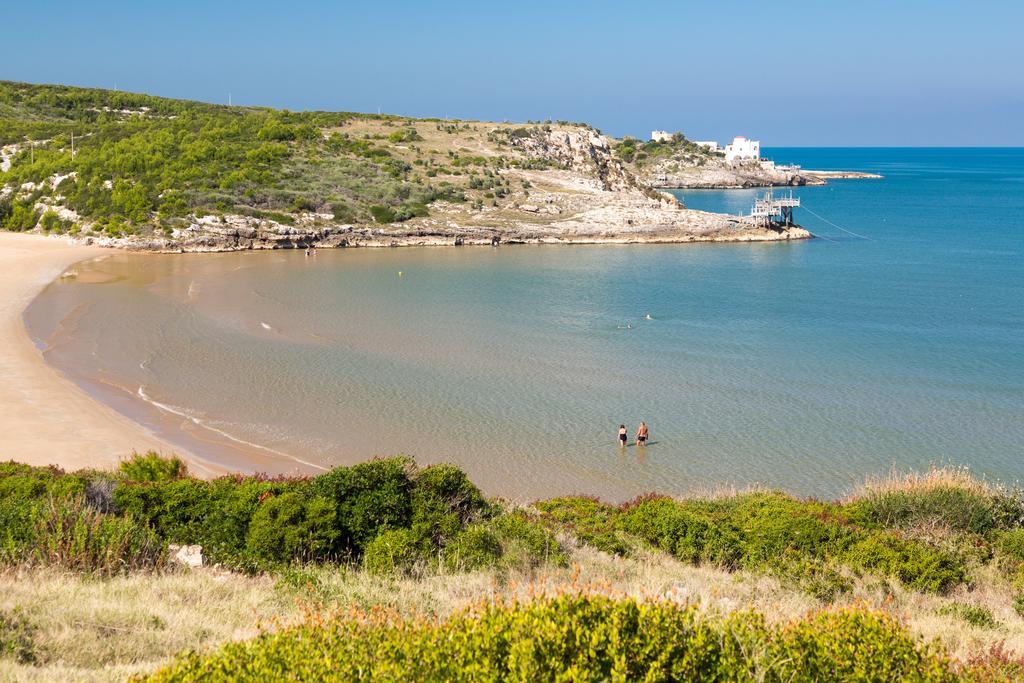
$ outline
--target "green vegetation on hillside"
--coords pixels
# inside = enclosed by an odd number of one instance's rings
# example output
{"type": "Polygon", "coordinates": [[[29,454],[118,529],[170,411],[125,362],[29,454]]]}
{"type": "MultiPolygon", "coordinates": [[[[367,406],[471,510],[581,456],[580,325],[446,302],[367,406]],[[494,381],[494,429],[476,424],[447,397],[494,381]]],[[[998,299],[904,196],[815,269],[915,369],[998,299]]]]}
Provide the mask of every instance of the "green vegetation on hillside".
{"type": "MultiPolygon", "coordinates": [[[[291,224],[297,215],[310,212],[330,217],[329,221],[364,224],[398,222],[426,215],[431,201],[490,203],[507,193],[509,185],[496,169],[528,163],[515,155],[472,152],[463,146],[471,140],[485,141],[493,126],[352,113],[298,112],[251,107],[231,107],[99,89],[0,82],[0,146],[11,145],[11,168],[0,176],[0,228],[26,231],[42,219],[42,204],[59,205],[72,210],[97,231],[113,236],[165,231],[182,226],[188,215],[241,214],[291,224]]],[[[75,230],[79,227],[54,215],[42,226],[48,231],[75,230]]]]}
{"type": "Polygon", "coordinates": [[[201,544],[206,560],[249,573],[299,563],[363,564],[372,572],[387,574],[498,566],[521,568],[563,559],[550,531],[520,511],[504,511],[486,500],[460,469],[445,464],[419,469],[408,459],[394,458],[337,468],[314,478],[224,477],[210,481],[187,477],[180,462],[143,454],[123,463],[118,475],[90,470],[72,474],[10,463],[0,467],[0,565],[42,565],[100,574],[163,566],[168,544],[201,544]]]}
{"type": "Polygon", "coordinates": [[[686,162],[689,165],[702,165],[710,159],[715,158],[720,155],[689,140],[681,133],[676,132],[670,140],[660,141],[653,140],[643,141],[627,136],[613,148],[615,152],[624,162],[635,164],[638,169],[663,161],[672,159],[686,162]]]}
{"type": "Polygon", "coordinates": [[[799,500],[778,492],[753,492],[709,500],[677,500],[651,495],[616,507],[588,498],[556,498],[519,510],[486,499],[460,469],[445,464],[419,469],[410,459],[392,458],[339,468],[312,478],[231,476],[205,481],[188,476],[183,463],[149,454],[123,462],[117,474],[83,470],[72,474],[11,463],[0,466],[0,563],[42,564],[103,573],[162,565],[167,544],[199,544],[209,561],[250,572],[300,563],[358,563],[375,573],[388,574],[562,563],[565,556],[554,535],[561,534],[610,554],[627,555],[642,547],[657,549],[689,564],[770,572],[826,599],[845,592],[854,577],[870,574],[892,578],[910,589],[941,594],[969,580],[969,566],[993,562],[1008,576],[1019,576],[1024,589],[1024,502],[1019,493],[949,482],[914,488],[871,489],[846,504],[799,500]]]}

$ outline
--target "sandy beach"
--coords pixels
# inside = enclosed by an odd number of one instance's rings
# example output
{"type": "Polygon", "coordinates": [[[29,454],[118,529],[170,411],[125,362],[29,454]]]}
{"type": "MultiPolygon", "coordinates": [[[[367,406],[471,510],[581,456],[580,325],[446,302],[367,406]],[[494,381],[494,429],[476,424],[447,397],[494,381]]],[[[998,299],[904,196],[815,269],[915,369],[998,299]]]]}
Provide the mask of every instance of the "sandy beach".
{"type": "Polygon", "coordinates": [[[74,263],[109,252],[98,247],[79,245],[60,239],[0,232],[0,334],[0,443],[0,461],[12,460],[37,465],[56,465],[69,470],[84,468],[111,468],[134,451],[154,450],[164,454],[176,454],[188,462],[191,471],[199,475],[216,474],[219,470],[158,438],[144,428],[92,398],[46,363],[26,332],[22,318],[24,310],[38,293],[74,263]]]}

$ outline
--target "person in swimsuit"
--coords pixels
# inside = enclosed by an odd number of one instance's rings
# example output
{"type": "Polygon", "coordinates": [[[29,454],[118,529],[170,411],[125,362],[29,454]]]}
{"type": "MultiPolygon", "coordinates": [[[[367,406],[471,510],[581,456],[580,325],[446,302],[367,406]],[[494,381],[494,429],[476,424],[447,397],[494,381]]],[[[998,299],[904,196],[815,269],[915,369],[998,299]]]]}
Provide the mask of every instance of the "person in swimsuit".
{"type": "Polygon", "coordinates": [[[618,432],[618,436],[620,447],[624,448],[627,443],[628,435],[627,430],[624,424],[621,424],[618,432]]]}
{"type": "Polygon", "coordinates": [[[648,428],[644,422],[640,422],[636,435],[637,443],[639,445],[645,445],[648,439],[648,428]]]}

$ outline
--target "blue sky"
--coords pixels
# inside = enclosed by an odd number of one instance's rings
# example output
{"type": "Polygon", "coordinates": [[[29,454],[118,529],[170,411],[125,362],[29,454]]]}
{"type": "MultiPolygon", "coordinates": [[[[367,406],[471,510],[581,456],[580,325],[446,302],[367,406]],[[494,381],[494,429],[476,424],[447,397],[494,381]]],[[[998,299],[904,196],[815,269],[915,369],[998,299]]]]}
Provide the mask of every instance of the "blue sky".
{"type": "Polygon", "coordinates": [[[902,0],[847,2],[532,2],[262,2],[69,2],[54,0],[48,3],[10,2],[3,8],[5,43],[0,48],[0,79],[109,87],[211,101],[261,105],[292,108],[390,112],[408,115],[520,120],[550,118],[586,121],[613,135],[646,135],[653,127],[684,131],[690,138],[725,140],[738,133],[760,138],[764,145],[1024,145],[1024,1],[965,2],[902,0]]]}

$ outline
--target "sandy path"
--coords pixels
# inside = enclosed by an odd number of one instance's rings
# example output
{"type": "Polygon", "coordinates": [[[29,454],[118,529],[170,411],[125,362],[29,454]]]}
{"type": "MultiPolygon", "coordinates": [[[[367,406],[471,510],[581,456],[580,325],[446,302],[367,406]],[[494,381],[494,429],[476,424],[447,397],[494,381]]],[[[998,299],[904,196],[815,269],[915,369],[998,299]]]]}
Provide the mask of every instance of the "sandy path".
{"type": "Polygon", "coordinates": [[[60,239],[0,232],[0,461],[14,460],[35,465],[55,464],[69,470],[84,468],[111,468],[134,451],[155,450],[165,454],[176,453],[188,462],[191,472],[200,475],[215,474],[216,469],[158,438],[140,425],[92,398],[46,363],[25,330],[22,318],[24,310],[39,292],[73,263],[108,252],[98,247],[78,245],[60,239]]]}

